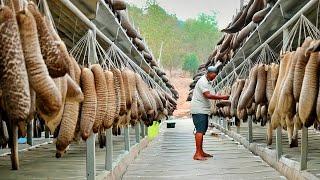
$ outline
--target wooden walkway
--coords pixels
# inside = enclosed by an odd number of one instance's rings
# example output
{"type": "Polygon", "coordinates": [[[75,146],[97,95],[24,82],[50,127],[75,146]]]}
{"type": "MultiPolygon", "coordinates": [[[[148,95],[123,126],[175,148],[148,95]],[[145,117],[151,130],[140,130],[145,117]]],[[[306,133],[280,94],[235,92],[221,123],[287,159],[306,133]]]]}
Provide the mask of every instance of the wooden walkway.
{"type": "MultiPolygon", "coordinates": [[[[312,128],[308,128],[308,168],[306,171],[312,174],[318,178],[320,179],[320,149],[319,145],[320,139],[320,133],[312,128]]],[[[301,150],[301,131],[299,131],[299,147],[289,148],[288,142],[287,133],[286,131],[282,131],[283,156],[298,163],[300,162],[301,150]]],[[[275,143],[276,141],[275,132],[274,130],[273,137],[273,143],[271,146],[267,146],[266,143],[266,127],[261,127],[260,124],[254,124],[253,122],[253,142],[265,147],[272,149],[276,149],[276,145],[275,143]]],[[[241,136],[246,137],[248,137],[248,123],[243,123],[240,128],[240,132],[241,136]]],[[[234,126],[230,128],[232,129],[230,130],[236,132],[236,127],[234,126]]]]}
{"type": "MultiPolygon", "coordinates": [[[[10,155],[0,156],[0,180],[27,180],[34,179],[38,180],[59,179],[63,180],[68,179],[76,179],[74,180],[86,179],[86,143],[81,143],[79,144],[72,144],[69,149],[67,153],[63,157],[59,159],[55,158],[55,144],[49,144],[43,145],[27,151],[23,151],[19,153],[20,159],[20,168],[18,171],[14,171],[10,170],[11,168],[10,155]]],[[[125,153],[124,148],[124,135],[120,136],[113,136],[113,162],[116,163],[122,158],[125,153]]],[[[105,172],[105,158],[106,152],[105,148],[100,149],[98,143],[96,143],[96,164],[97,176],[105,172]]],[[[135,133],[134,129],[130,127],[130,142],[131,146],[136,145],[135,133]]],[[[21,145],[21,148],[25,148],[29,145],[21,145]]],[[[5,154],[6,150],[5,150],[0,151],[5,154]]],[[[39,141],[45,141],[43,138],[39,141]]]]}
{"type": "Polygon", "coordinates": [[[127,171],[123,177],[124,180],[137,180],[150,179],[154,180],[161,179],[181,179],[185,180],[204,179],[235,179],[239,180],[264,179],[286,179],[282,176],[279,173],[264,162],[259,157],[254,155],[242,146],[235,142],[230,138],[220,133],[216,130],[211,130],[218,135],[211,135],[211,133],[207,133],[204,140],[204,148],[207,152],[212,153],[215,157],[205,161],[194,161],[192,158],[194,151],[194,146],[193,123],[189,118],[184,120],[177,120],[176,128],[172,129],[167,129],[164,125],[162,128],[159,136],[144,150],[141,153],[135,161],[128,167],[127,171]]]}

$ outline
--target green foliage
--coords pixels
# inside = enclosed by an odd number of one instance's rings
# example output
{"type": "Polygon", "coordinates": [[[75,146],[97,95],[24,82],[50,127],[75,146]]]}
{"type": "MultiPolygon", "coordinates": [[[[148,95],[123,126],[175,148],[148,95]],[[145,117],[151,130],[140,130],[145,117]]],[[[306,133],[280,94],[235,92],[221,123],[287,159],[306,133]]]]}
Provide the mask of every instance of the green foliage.
{"type": "Polygon", "coordinates": [[[182,70],[190,72],[192,74],[194,74],[196,72],[199,65],[199,61],[196,55],[197,54],[191,53],[193,54],[190,54],[184,57],[183,66],[182,65],[182,70]]]}
{"type": "Polygon", "coordinates": [[[183,60],[186,54],[190,54],[190,52],[194,52],[201,62],[206,61],[213,48],[213,45],[217,42],[221,35],[217,27],[216,17],[215,13],[209,14],[200,14],[197,19],[190,19],[186,21],[180,21],[175,15],[169,14],[161,7],[157,4],[156,0],[148,0],[145,7],[141,9],[132,5],[129,8],[129,15],[140,32],[145,39],[149,47],[152,51],[155,57],[158,58],[160,54],[160,47],[163,42],[163,46],[161,58],[161,65],[171,71],[174,68],[182,68],[183,60]]]}

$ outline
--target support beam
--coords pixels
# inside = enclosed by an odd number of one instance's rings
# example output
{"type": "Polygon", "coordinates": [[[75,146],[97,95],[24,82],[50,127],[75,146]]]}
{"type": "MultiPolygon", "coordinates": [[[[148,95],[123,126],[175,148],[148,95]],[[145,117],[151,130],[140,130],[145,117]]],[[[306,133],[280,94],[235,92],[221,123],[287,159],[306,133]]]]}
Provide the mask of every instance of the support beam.
{"type": "Polygon", "coordinates": [[[27,122],[27,144],[31,146],[33,145],[33,121],[35,120],[31,120],[28,124],[27,122]]]}
{"type": "Polygon", "coordinates": [[[307,163],[308,159],[307,161],[308,149],[308,127],[307,129],[304,125],[302,129],[301,147],[301,153],[300,166],[300,170],[306,170],[307,168],[307,163]]]}
{"type": "Polygon", "coordinates": [[[145,128],[145,136],[148,136],[148,127],[145,125],[144,124],[145,128]]]}
{"type": "Polygon", "coordinates": [[[136,142],[139,143],[140,143],[140,123],[139,120],[135,126],[135,132],[136,142]]]}
{"type": "Polygon", "coordinates": [[[282,129],[279,125],[279,127],[277,127],[276,132],[276,150],[277,160],[280,160],[281,157],[283,152],[282,145],[282,129]]]}
{"type": "Polygon", "coordinates": [[[113,166],[113,148],[112,131],[112,127],[106,130],[106,153],[105,166],[105,170],[110,171],[112,170],[113,166]]]}
{"type": "Polygon", "coordinates": [[[142,122],[140,122],[141,130],[141,137],[144,138],[145,136],[145,124],[142,122]]]}
{"type": "Polygon", "coordinates": [[[125,151],[129,151],[130,149],[130,138],[129,127],[127,126],[123,128],[124,130],[124,134],[125,148],[124,146],[125,150],[125,151]]]}
{"type": "MultiPolygon", "coordinates": [[[[96,171],[95,152],[95,138],[96,136],[92,131],[91,134],[89,138],[87,139],[86,144],[86,164],[87,180],[95,180],[96,176],[96,171]]],[[[97,62],[98,58],[97,57],[95,41],[96,39],[96,30],[94,29],[88,31],[90,39],[89,44],[89,51],[88,53],[89,63],[93,64],[93,63],[97,62]]]]}
{"type": "Polygon", "coordinates": [[[49,129],[46,125],[45,127],[45,138],[50,138],[50,134],[49,129]]]}
{"type": "Polygon", "coordinates": [[[96,135],[92,132],[89,138],[87,139],[86,144],[86,169],[87,175],[86,173],[87,180],[95,180],[96,175],[96,171],[95,154],[95,137],[96,135]]]}
{"type": "Polygon", "coordinates": [[[248,117],[248,139],[249,143],[252,143],[253,141],[253,129],[252,124],[253,116],[252,115],[248,117]]]}

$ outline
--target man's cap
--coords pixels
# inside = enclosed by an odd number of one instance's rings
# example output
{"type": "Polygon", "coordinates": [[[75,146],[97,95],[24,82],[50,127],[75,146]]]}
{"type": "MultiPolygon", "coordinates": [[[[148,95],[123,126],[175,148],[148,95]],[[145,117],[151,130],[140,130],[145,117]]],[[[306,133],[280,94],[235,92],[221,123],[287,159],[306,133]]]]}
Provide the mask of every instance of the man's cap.
{"type": "Polygon", "coordinates": [[[212,72],[217,74],[218,73],[218,69],[214,66],[209,66],[207,69],[207,73],[208,73],[212,72]]]}

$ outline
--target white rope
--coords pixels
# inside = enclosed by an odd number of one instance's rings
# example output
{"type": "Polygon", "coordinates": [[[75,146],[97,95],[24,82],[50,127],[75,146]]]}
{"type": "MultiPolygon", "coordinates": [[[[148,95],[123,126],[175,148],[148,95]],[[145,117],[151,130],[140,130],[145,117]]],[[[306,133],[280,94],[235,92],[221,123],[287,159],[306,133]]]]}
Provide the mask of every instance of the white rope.
{"type": "MultiPolygon", "coordinates": [[[[304,39],[305,39],[309,36],[313,39],[319,39],[320,37],[320,32],[318,28],[307,18],[302,14],[298,20],[291,30],[287,39],[284,40],[283,52],[288,51],[292,51],[294,41],[296,38],[297,36],[298,40],[298,43],[296,47],[302,46],[301,45],[302,43],[304,39]]],[[[317,17],[316,24],[318,24],[318,19],[317,17]]]]}
{"type": "Polygon", "coordinates": [[[52,16],[50,9],[48,5],[47,0],[40,0],[38,4],[38,7],[41,8],[41,9],[45,15],[51,23],[53,26],[55,31],[58,32],[52,16]]]}
{"type": "Polygon", "coordinates": [[[137,73],[143,78],[145,83],[150,87],[160,89],[164,92],[172,96],[173,95],[168,87],[161,88],[159,84],[155,82],[155,80],[150,77],[143,69],[135,63],[127,56],[121,51],[117,48],[115,44],[111,44],[111,46],[105,51],[96,39],[95,39],[93,34],[88,31],[76,44],[70,51],[70,54],[76,59],[78,63],[84,65],[88,64],[90,67],[91,63],[88,56],[91,52],[90,47],[91,42],[95,49],[96,47],[97,62],[94,63],[100,63],[104,69],[117,68],[121,70],[125,68],[130,68],[137,73]]]}

